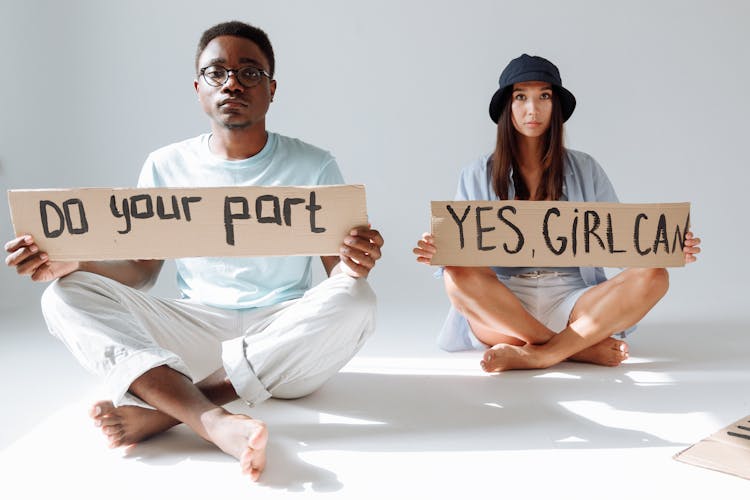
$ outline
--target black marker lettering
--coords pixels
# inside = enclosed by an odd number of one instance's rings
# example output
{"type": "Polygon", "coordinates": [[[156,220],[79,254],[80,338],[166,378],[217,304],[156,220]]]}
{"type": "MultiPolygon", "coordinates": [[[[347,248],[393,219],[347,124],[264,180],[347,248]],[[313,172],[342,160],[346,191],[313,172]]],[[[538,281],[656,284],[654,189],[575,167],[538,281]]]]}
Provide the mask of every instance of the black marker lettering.
{"type": "Polygon", "coordinates": [[[611,213],[607,213],[607,223],[606,234],[608,246],[608,250],[610,254],[619,253],[624,253],[626,250],[618,249],[614,249],[614,237],[612,223],[612,218],[611,213]]]}
{"type": "Polygon", "coordinates": [[[483,227],[481,224],[481,211],[488,211],[492,209],[492,207],[475,207],[476,216],[477,236],[477,246],[478,250],[483,251],[489,251],[494,249],[497,247],[494,245],[488,246],[484,246],[482,241],[483,237],[483,233],[490,232],[495,230],[495,226],[489,227],[483,227]]]}
{"type": "Polygon", "coordinates": [[[275,223],[279,225],[282,225],[281,216],[280,203],[279,198],[273,195],[262,195],[257,198],[255,204],[256,216],[259,223],[275,223]],[[267,201],[273,202],[273,216],[262,216],[263,202],[267,201]]]}
{"type": "Polygon", "coordinates": [[[283,212],[284,222],[286,226],[291,226],[292,217],[291,216],[291,207],[297,204],[304,203],[305,200],[301,198],[286,198],[284,201],[283,212]]]}
{"type": "Polygon", "coordinates": [[[451,205],[446,205],[446,209],[447,209],[458,226],[459,230],[459,235],[460,249],[463,249],[465,245],[463,226],[463,223],[471,209],[470,205],[467,206],[463,215],[460,219],[458,217],[451,205]]]}
{"type": "Polygon", "coordinates": [[[552,244],[549,234],[549,219],[552,214],[556,215],[558,217],[560,216],[560,212],[557,208],[553,207],[548,209],[544,217],[543,222],[543,234],[546,245],[548,249],[556,255],[561,255],[565,251],[567,244],[567,238],[562,236],[558,237],[557,240],[561,243],[559,248],[555,249],[552,244]]]}
{"type": "Polygon", "coordinates": [[[672,250],[673,254],[678,248],[681,252],[684,247],[685,239],[685,235],[689,230],[690,214],[688,213],[685,223],[681,231],[680,225],[675,225],[675,233],[673,239],[672,250]],[[679,247],[676,245],[679,243],[679,247]]]}
{"type": "Polygon", "coordinates": [[[164,203],[162,196],[157,196],[157,214],[160,219],[175,219],[179,220],[181,217],[178,204],[177,197],[174,195],[171,196],[172,212],[170,213],[166,213],[164,203]]]}
{"type": "Polygon", "coordinates": [[[657,232],[655,240],[653,246],[653,250],[656,255],[658,246],[663,243],[666,253],[668,254],[670,253],[667,233],[666,222],[666,218],[664,214],[660,214],[659,220],[657,224],[657,232]]]}
{"type": "Polygon", "coordinates": [[[601,249],[604,250],[605,246],[602,239],[596,232],[600,224],[600,218],[597,212],[588,209],[584,214],[584,246],[586,254],[590,252],[590,236],[593,235],[596,239],[601,249]],[[593,216],[593,227],[590,222],[590,216],[593,216]]]}
{"type": "Polygon", "coordinates": [[[571,248],[574,257],[577,253],[577,229],[579,220],[579,216],[577,215],[579,211],[576,207],[574,210],[575,215],[572,223],[571,238],[571,248]]]}
{"type": "Polygon", "coordinates": [[[130,208],[131,214],[133,218],[143,219],[150,218],[154,216],[153,205],[152,201],[151,196],[146,194],[136,195],[130,197],[130,208]],[[145,201],[145,210],[140,210],[138,206],[138,202],[145,201]]]}
{"type": "MultiPolygon", "coordinates": [[[[239,196],[237,197],[225,197],[224,208],[224,219],[226,238],[227,244],[234,246],[235,242],[233,226],[233,219],[250,219],[248,200],[244,197],[239,196]],[[234,213],[232,210],[232,203],[240,203],[242,207],[242,211],[239,213],[234,213]]],[[[185,206],[184,201],[183,197],[183,206],[185,206]]]]}
{"type": "Polygon", "coordinates": [[[122,200],[123,209],[121,213],[119,212],[115,195],[110,196],[110,209],[113,215],[118,218],[124,218],[126,222],[126,226],[124,230],[118,230],[118,234],[125,234],[129,233],[131,229],[131,225],[130,210],[128,202],[126,198],[122,200]]]}
{"type": "Polygon", "coordinates": [[[644,250],[641,250],[640,243],[640,223],[641,219],[648,219],[647,215],[643,213],[639,213],[636,217],[634,227],[634,245],[637,252],[641,255],[646,255],[651,252],[651,247],[644,250]]]}
{"type": "Polygon", "coordinates": [[[85,234],[88,230],[88,224],[85,213],[83,202],[79,199],[69,199],[64,202],[63,205],[64,212],[67,223],[68,232],[71,234],[85,234]],[[70,211],[71,204],[77,206],[80,225],[78,228],[74,228],[72,224],[72,219],[70,211]]]}
{"type": "Polygon", "coordinates": [[[54,202],[47,200],[40,200],[39,204],[42,226],[45,237],[50,238],[55,238],[60,236],[64,229],[65,224],[63,212],[54,202]],[[59,225],[58,229],[53,230],[49,230],[48,207],[53,208],[58,218],[59,225]]]}
{"type": "Polygon", "coordinates": [[[310,226],[311,232],[316,233],[321,233],[326,231],[326,229],[321,227],[316,227],[315,216],[315,212],[321,209],[322,207],[316,204],[316,196],[315,191],[310,191],[310,204],[304,207],[310,212],[310,226]]]}
{"type": "Polygon", "coordinates": [[[193,197],[184,196],[181,198],[181,202],[186,221],[191,221],[190,203],[196,203],[202,200],[202,197],[193,196],[193,197]]]}
{"type": "Polygon", "coordinates": [[[517,244],[515,250],[510,250],[507,243],[503,243],[503,247],[505,251],[509,254],[515,254],[519,252],[524,246],[525,240],[524,236],[518,227],[505,218],[504,213],[505,210],[509,210],[514,216],[517,212],[516,208],[512,206],[502,206],[498,211],[498,218],[517,234],[517,244]]]}

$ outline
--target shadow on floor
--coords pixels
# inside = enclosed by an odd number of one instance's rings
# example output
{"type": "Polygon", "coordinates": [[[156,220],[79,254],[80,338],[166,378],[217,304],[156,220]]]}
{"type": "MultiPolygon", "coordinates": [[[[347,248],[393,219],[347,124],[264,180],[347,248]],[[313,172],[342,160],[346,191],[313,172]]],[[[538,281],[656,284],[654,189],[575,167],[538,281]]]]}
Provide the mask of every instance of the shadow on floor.
{"type": "MultiPolygon", "coordinates": [[[[653,419],[676,414],[707,412],[732,421],[738,402],[727,400],[726,394],[745,394],[750,377],[746,370],[750,352],[750,343],[746,342],[747,327],[742,325],[701,325],[653,324],[642,327],[630,341],[633,360],[617,368],[606,368],[565,362],[551,370],[514,372],[484,377],[480,372],[457,375],[359,373],[344,372],[335,376],[319,391],[303,399],[288,401],[272,400],[252,410],[239,402],[228,406],[231,411],[249,413],[268,422],[271,436],[268,452],[269,462],[262,484],[274,489],[302,492],[308,484],[314,491],[336,491],[344,487],[334,472],[305,461],[304,453],[331,450],[354,452],[444,452],[508,450],[665,447],[689,444],[647,431],[648,427],[622,419],[630,412],[653,419]]],[[[157,466],[172,465],[188,460],[235,462],[181,425],[128,451],[126,458],[157,466]]],[[[405,357],[420,357],[419,345],[390,351],[405,357]]],[[[18,343],[16,356],[23,356],[26,344],[18,343]]],[[[54,384],[66,384],[64,374],[57,374],[54,384]]],[[[395,349],[399,332],[390,332],[395,349]]],[[[39,378],[28,383],[33,387],[40,383],[39,378]]],[[[82,425],[90,424],[82,415],[82,425]]],[[[65,385],[66,392],[77,390],[65,385]]],[[[77,371],[70,379],[77,380],[77,371]]]]}

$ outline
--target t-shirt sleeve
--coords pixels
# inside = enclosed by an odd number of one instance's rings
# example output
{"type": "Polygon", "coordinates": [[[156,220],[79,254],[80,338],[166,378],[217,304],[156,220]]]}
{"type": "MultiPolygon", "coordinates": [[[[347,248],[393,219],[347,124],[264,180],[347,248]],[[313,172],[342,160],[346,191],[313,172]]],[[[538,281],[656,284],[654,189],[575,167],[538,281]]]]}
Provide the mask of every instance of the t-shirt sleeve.
{"type": "Polygon", "coordinates": [[[142,188],[148,188],[157,187],[156,176],[156,166],[150,154],[145,161],[140,173],[138,180],[137,187],[142,188]]]}
{"type": "Polygon", "coordinates": [[[345,184],[345,182],[338,165],[334,157],[329,156],[327,161],[324,164],[318,178],[318,185],[336,185],[345,184]]]}

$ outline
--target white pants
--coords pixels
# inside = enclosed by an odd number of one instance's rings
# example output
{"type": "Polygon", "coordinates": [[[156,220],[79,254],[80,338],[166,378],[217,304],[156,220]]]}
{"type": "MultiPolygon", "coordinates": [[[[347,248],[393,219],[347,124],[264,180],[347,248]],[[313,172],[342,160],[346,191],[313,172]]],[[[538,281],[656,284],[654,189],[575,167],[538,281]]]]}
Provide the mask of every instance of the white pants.
{"type": "Polygon", "coordinates": [[[375,320],[375,296],[366,280],[338,274],[307,291],[303,297],[264,308],[236,310],[217,308],[183,300],[158,298],[98,275],[84,272],[76,272],[58,280],[48,287],[42,298],[42,310],[51,333],[63,341],[84,368],[102,379],[114,405],[132,404],[148,406],[127,391],[133,381],[147,371],[161,365],[166,365],[189,377],[195,384],[223,367],[237,394],[251,406],[270,397],[295,398],[309,394],[318,388],[349,361],[373,332],[375,320]]]}

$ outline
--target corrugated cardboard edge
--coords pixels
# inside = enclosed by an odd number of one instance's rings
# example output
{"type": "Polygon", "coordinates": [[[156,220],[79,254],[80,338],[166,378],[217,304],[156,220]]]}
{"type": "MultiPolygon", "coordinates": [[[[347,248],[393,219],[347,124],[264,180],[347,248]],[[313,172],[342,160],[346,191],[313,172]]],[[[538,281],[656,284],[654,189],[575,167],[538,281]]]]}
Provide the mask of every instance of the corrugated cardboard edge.
{"type": "Polygon", "coordinates": [[[739,446],[725,439],[716,439],[741,424],[750,421],[750,414],[685,449],[675,454],[672,459],[688,464],[750,480],[750,447],[739,446]]]}

